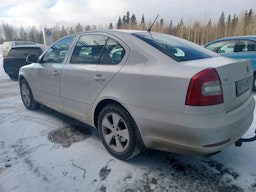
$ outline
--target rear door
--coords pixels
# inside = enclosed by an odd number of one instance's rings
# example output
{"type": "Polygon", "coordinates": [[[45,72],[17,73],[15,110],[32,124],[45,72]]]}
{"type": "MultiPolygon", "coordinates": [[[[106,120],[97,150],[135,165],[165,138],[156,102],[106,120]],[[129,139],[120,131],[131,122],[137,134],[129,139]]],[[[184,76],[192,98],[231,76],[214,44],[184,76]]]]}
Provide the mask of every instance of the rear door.
{"type": "Polygon", "coordinates": [[[62,71],[61,76],[61,95],[63,102],[64,107],[64,111],[77,118],[84,119],[88,117],[93,104],[98,95],[102,90],[122,67],[125,50],[119,43],[112,38],[105,35],[93,34],[88,34],[84,35],[81,35],[78,41],[70,58],[70,64],[65,65],[62,71]]]}

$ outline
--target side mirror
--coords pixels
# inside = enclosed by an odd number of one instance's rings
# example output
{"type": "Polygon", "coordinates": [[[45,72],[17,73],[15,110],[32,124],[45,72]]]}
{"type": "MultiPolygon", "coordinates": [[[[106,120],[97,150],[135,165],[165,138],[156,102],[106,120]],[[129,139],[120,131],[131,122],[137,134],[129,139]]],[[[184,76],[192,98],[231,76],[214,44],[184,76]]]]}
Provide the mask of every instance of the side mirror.
{"type": "Polygon", "coordinates": [[[38,63],[39,62],[39,58],[38,55],[34,54],[30,54],[32,55],[28,55],[26,58],[26,61],[29,63],[38,63]]]}

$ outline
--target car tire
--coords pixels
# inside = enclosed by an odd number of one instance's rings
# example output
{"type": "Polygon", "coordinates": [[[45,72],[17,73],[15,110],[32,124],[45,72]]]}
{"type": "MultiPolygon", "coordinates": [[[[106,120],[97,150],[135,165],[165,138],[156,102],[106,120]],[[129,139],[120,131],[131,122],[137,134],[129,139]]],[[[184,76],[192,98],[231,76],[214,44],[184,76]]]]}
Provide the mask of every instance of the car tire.
{"type": "Polygon", "coordinates": [[[144,145],[138,132],[138,130],[134,121],[128,112],[121,106],[117,104],[109,104],[104,107],[101,111],[98,117],[97,125],[100,137],[103,143],[103,144],[110,154],[117,158],[121,160],[127,160],[137,155],[145,149],[144,145]]]}
{"type": "Polygon", "coordinates": [[[253,81],[253,85],[252,89],[255,93],[256,91],[256,74],[254,74],[253,81]]]}
{"type": "Polygon", "coordinates": [[[39,104],[35,101],[31,90],[26,80],[24,79],[23,78],[20,82],[20,92],[23,103],[27,109],[33,110],[38,108],[39,106],[39,104]]]}

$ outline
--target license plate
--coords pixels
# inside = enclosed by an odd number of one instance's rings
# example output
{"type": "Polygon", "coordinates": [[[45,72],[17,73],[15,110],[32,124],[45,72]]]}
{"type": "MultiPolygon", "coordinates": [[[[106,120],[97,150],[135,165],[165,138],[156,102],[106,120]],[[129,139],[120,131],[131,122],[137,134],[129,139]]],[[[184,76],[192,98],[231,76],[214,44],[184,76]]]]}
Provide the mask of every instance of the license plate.
{"type": "Polygon", "coordinates": [[[236,83],[236,93],[237,97],[238,97],[247,91],[251,89],[252,89],[252,83],[251,85],[252,81],[252,79],[253,78],[250,77],[246,78],[236,82],[235,85],[236,83]]]}

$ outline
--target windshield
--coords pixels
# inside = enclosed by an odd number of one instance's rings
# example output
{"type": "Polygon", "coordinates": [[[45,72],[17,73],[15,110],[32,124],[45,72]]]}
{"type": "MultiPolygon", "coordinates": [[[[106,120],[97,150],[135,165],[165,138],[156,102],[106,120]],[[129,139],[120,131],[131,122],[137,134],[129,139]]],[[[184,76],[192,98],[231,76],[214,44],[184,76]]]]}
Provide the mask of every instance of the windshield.
{"type": "Polygon", "coordinates": [[[170,35],[152,32],[146,32],[144,33],[134,33],[133,35],[144,41],[157,49],[161,51],[173,59],[178,62],[185,61],[200,59],[215,57],[219,56],[219,55],[208,50],[198,45],[186,40],[176,37],[170,35]]]}

